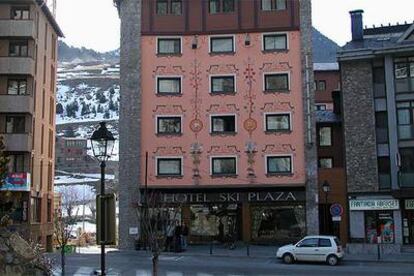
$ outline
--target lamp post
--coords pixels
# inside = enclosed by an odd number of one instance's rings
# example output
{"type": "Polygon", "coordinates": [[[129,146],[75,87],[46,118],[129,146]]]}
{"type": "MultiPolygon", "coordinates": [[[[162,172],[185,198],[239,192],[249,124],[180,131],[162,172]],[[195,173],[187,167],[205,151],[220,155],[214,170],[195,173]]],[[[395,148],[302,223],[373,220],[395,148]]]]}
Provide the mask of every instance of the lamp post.
{"type": "MultiPolygon", "coordinates": [[[[101,173],[100,197],[101,203],[102,207],[105,193],[105,172],[106,162],[111,155],[114,147],[115,139],[112,134],[106,127],[106,122],[100,122],[99,128],[93,132],[91,139],[90,137],[93,153],[94,155],[100,163],[101,173]]],[[[105,209],[101,207],[101,212],[100,227],[101,231],[100,235],[101,241],[101,275],[106,275],[105,268],[105,245],[106,241],[105,224],[106,224],[105,217],[105,209]]]]}
{"type": "Polygon", "coordinates": [[[322,185],[322,189],[325,195],[325,199],[324,216],[324,229],[325,233],[323,234],[329,234],[327,233],[328,231],[328,195],[331,190],[331,187],[328,181],[326,180],[325,180],[322,185]]]}

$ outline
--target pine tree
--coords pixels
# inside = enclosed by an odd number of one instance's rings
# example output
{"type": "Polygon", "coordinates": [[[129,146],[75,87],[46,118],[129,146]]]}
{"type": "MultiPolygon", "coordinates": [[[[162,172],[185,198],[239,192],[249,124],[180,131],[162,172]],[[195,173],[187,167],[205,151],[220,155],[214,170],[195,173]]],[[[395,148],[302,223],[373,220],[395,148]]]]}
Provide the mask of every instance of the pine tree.
{"type": "Polygon", "coordinates": [[[2,136],[0,136],[0,188],[5,183],[7,176],[8,172],[8,168],[9,158],[6,156],[5,151],[5,144],[4,140],[2,136]]]}
{"type": "Polygon", "coordinates": [[[103,117],[106,119],[109,119],[110,118],[110,114],[108,110],[106,110],[103,117]]]}
{"type": "Polygon", "coordinates": [[[56,113],[59,114],[63,114],[64,110],[63,105],[60,103],[59,102],[56,106],[56,113]]]}

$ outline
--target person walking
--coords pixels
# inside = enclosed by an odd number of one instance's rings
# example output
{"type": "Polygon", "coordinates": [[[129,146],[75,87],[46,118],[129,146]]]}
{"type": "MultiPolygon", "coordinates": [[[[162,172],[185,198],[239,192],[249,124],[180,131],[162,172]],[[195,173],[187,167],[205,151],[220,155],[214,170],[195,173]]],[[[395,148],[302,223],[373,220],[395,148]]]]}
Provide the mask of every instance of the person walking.
{"type": "Polygon", "coordinates": [[[187,224],[184,222],[182,226],[181,235],[182,245],[182,249],[185,250],[187,248],[188,244],[188,238],[189,230],[187,224]]]}
{"type": "Polygon", "coordinates": [[[181,252],[181,225],[179,221],[177,219],[174,234],[174,242],[175,252],[181,252]]]}
{"type": "Polygon", "coordinates": [[[171,251],[172,247],[173,240],[174,234],[174,227],[173,223],[170,222],[167,227],[166,232],[166,238],[165,251],[171,251]]]}

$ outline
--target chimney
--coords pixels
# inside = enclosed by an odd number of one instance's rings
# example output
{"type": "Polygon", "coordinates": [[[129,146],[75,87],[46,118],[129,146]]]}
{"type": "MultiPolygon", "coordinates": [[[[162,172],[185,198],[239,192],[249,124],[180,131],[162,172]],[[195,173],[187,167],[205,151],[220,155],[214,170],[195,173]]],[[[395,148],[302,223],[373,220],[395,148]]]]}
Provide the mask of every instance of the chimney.
{"type": "Polygon", "coordinates": [[[363,10],[353,10],[355,11],[350,11],[351,16],[352,36],[352,41],[356,41],[363,40],[363,10]]]}

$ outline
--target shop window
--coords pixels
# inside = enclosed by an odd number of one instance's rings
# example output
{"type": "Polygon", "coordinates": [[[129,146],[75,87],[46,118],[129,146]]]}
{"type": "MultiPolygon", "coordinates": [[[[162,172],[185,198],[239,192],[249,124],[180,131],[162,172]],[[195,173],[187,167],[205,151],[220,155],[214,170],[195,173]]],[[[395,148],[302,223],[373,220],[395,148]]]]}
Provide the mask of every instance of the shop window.
{"type": "Polygon", "coordinates": [[[251,226],[252,240],[256,242],[265,242],[269,241],[283,243],[295,242],[300,239],[305,235],[305,209],[303,205],[290,205],[280,206],[258,205],[253,205],[251,208],[251,226]]]}
{"type": "Polygon", "coordinates": [[[287,48],[287,35],[285,34],[266,34],[264,35],[263,36],[263,50],[265,51],[282,50],[286,50],[287,48]]]}
{"type": "Polygon", "coordinates": [[[394,243],[395,237],[394,223],[393,216],[392,212],[382,211],[366,211],[365,214],[365,224],[366,238],[368,243],[377,243],[377,237],[380,237],[382,243],[389,244],[394,243]]]}
{"type": "Polygon", "coordinates": [[[322,146],[332,146],[332,128],[330,127],[320,127],[319,130],[319,145],[322,146]]]}
{"type": "Polygon", "coordinates": [[[209,10],[210,14],[223,13],[227,13],[234,12],[235,10],[235,0],[209,0],[209,10]]]}
{"type": "Polygon", "coordinates": [[[157,92],[159,95],[168,94],[180,94],[181,92],[181,77],[157,77],[157,92]]]}
{"type": "Polygon", "coordinates": [[[157,133],[160,134],[180,134],[181,132],[181,117],[167,116],[163,117],[159,116],[161,117],[157,117],[157,133]]]}
{"type": "Polygon", "coordinates": [[[319,168],[333,168],[333,158],[328,158],[324,157],[326,158],[319,158],[319,168]]]}
{"type": "Polygon", "coordinates": [[[290,131],[291,129],[290,114],[266,114],[265,117],[265,122],[266,132],[290,131]]]}
{"type": "Polygon", "coordinates": [[[414,91],[414,57],[410,57],[408,58],[399,58],[395,59],[394,64],[394,71],[395,83],[396,93],[403,93],[410,92],[414,91]]]}
{"type": "Polygon", "coordinates": [[[181,176],[182,174],[182,159],[180,158],[157,158],[157,176],[181,176]]]}
{"type": "Polygon", "coordinates": [[[213,157],[211,160],[212,165],[211,166],[211,174],[214,175],[235,175],[237,174],[236,161],[236,157],[213,157]]]}
{"type": "Polygon", "coordinates": [[[210,53],[232,53],[235,51],[234,42],[234,38],[233,36],[225,37],[219,36],[221,37],[211,37],[210,40],[210,53]]]}
{"type": "Polygon", "coordinates": [[[264,11],[269,11],[282,10],[286,10],[287,6],[286,4],[286,0],[261,0],[261,9],[264,11]]]}
{"type": "Polygon", "coordinates": [[[234,115],[213,115],[215,116],[211,116],[211,133],[235,133],[236,131],[236,116],[234,115]]]}
{"type": "Polygon", "coordinates": [[[6,133],[25,133],[25,117],[23,116],[6,116],[6,133]]]}
{"type": "Polygon", "coordinates": [[[292,173],[292,160],[291,156],[267,156],[266,158],[267,170],[267,174],[273,174],[288,173],[292,173]]]}
{"type": "Polygon", "coordinates": [[[236,92],[235,85],[235,76],[212,76],[211,79],[211,83],[210,88],[211,88],[210,92],[213,93],[232,93],[236,92]]]}
{"type": "Polygon", "coordinates": [[[27,81],[24,79],[9,79],[8,82],[8,87],[7,91],[8,95],[26,95],[27,93],[27,81]]]}
{"type": "Polygon", "coordinates": [[[30,18],[30,7],[12,7],[11,10],[11,19],[16,20],[29,20],[30,18]]]}
{"type": "Polygon", "coordinates": [[[9,46],[9,56],[12,57],[27,57],[28,55],[28,41],[10,41],[9,46]]]}
{"type": "Polygon", "coordinates": [[[181,38],[158,38],[157,41],[157,53],[160,54],[180,54],[181,52],[181,38]]]}
{"type": "Polygon", "coordinates": [[[267,93],[268,92],[289,91],[289,75],[286,73],[280,73],[276,74],[265,74],[264,77],[264,89],[267,93]]]}

